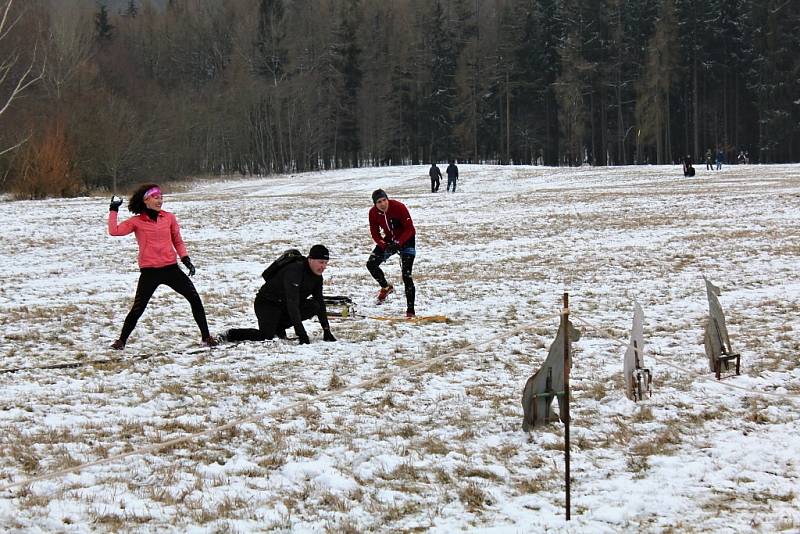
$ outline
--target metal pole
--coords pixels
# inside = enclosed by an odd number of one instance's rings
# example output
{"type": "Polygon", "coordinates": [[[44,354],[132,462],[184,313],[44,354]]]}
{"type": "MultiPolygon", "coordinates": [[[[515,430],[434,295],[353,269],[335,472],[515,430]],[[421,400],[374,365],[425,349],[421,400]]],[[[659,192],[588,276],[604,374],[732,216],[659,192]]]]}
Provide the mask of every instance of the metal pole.
{"type": "Polygon", "coordinates": [[[569,390],[569,373],[570,369],[569,350],[569,297],[567,292],[564,292],[563,297],[562,324],[565,333],[564,340],[564,385],[563,400],[564,404],[565,446],[565,504],[566,520],[570,521],[571,512],[570,489],[570,431],[569,390]]]}

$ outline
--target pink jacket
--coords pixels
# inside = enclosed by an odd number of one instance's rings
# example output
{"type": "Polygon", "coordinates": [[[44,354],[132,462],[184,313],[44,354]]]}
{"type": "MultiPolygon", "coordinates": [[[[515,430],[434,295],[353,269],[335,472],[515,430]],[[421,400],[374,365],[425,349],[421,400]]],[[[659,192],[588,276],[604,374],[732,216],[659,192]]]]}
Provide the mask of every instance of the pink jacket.
{"type": "Polygon", "coordinates": [[[130,218],[120,224],[117,223],[118,213],[110,210],[108,220],[108,233],[113,236],[122,236],[134,233],[139,246],[138,263],[140,268],[156,268],[176,264],[177,258],[187,256],[187,251],[181,236],[179,225],[175,216],[171,213],[161,210],[156,221],[151,220],[145,213],[130,218]]]}

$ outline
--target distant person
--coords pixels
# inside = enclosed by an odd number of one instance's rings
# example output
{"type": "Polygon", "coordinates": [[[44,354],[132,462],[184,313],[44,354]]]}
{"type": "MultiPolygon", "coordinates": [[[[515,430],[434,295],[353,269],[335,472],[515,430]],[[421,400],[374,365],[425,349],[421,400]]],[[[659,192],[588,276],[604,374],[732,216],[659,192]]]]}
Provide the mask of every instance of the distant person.
{"type": "Polygon", "coordinates": [[[452,192],[456,192],[456,185],[459,174],[458,172],[458,168],[456,165],[454,160],[450,160],[449,164],[446,170],[447,177],[448,177],[447,189],[449,192],[452,185],[452,192]]]}
{"type": "Polygon", "coordinates": [[[216,340],[210,335],[205,312],[201,299],[189,277],[195,274],[195,268],[190,259],[185,245],[182,239],[179,225],[176,218],[172,213],[162,210],[163,198],[161,189],[155,184],[146,184],[139,187],[132,195],[128,204],[128,210],[135,215],[118,225],[118,209],[124,200],[112,196],[108,221],[108,233],[113,236],[122,236],[134,233],[139,247],[138,262],[140,273],[133,304],[124,322],[120,336],[110,347],[116,350],[122,350],[158,286],[165,284],[180,294],[190,303],[193,316],[200,330],[202,342],[206,345],[212,347],[216,345],[216,340]],[[188,276],[177,266],[178,256],[188,270],[188,276]]]}
{"type": "Polygon", "coordinates": [[[741,151],[741,149],[737,157],[737,164],[745,164],[745,158],[744,151],[741,151]]]}
{"type": "Polygon", "coordinates": [[[329,262],[329,251],[324,245],[319,244],[312,246],[307,257],[299,255],[293,261],[289,261],[269,277],[266,269],[263,274],[265,281],[255,297],[254,308],[259,328],[249,328],[229,329],[220,336],[220,341],[262,341],[275,338],[286,339],[286,328],[292,326],[300,344],[309,344],[310,340],[302,322],[317,315],[323,330],[323,340],[330,342],[336,341],[330,330],[323,294],[323,274],[329,262]]]}
{"type": "Polygon", "coordinates": [[[431,181],[431,192],[438,192],[440,185],[440,181],[442,177],[442,173],[434,161],[433,161],[429,170],[429,174],[431,181]]]}
{"type": "Polygon", "coordinates": [[[711,148],[710,148],[706,151],[705,158],[706,166],[706,170],[714,170],[714,157],[711,148]]]}
{"type": "Polygon", "coordinates": [[[722,148],[717,149],[716,160],[716,170],[721,170],[722,164],[724,160],[724,153],[722,148]]]}
{"type": "Polygon", "coordinates": [[[691,177],[695,176],[695,170],[693,167],[692,159],[691,155],[687,155],[684,159],[683,164],[683,173],[685,177],[691,177]]]}
{"type": "Polygon", "coordinates": [[[415,228],[408,210],[404,204],[398,201],[389,199],[384,190],[378,189],[372,193],[373,206],[370,210],[368,216],[371,235],[376,245],[370,255],[366,265],[369,272],[379,284],[380,288],[377,299],[379,304],[383,303],[389,295],[395,291],[393,285],[387,282],[385,275],[379,266],[385,261],[396,253],[400,254],[402,279],[404,284],[407,308],[406,317],[411,318],[415,316],[415,287],[412,277],[412,270],[416,252],[415,247],[415,228]]]}

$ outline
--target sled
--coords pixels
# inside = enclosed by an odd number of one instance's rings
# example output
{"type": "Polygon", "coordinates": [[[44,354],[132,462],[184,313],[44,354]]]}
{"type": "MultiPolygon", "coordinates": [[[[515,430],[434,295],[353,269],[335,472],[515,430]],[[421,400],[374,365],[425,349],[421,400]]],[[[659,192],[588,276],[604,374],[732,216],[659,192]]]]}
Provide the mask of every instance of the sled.
{"type": "Polygon", "coordinates": [[[323,298],[328,316],[331,317],[342,317],[344,318],[353,316],[355,313],[355,309],[354,304],[351,298],[346,296],[335,296],[325,295],[323,298]]]}

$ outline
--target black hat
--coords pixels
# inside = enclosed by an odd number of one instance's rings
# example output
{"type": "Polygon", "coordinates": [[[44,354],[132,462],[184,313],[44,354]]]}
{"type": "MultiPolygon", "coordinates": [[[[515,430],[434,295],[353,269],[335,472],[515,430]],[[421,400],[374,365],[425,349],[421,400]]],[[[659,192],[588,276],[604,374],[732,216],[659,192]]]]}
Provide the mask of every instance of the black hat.
{"type": "Polygon", "coordinates": [[[329,260],[329,252],[325,245],[317,244],[311,247],[308,257],[309,259],[324,260],[329,260]]]}
{"type": "Polygon", "coordinates": [[[372,199],[374,204],[376,204],[378,200],[382,198],[386,198],[388,201],[388,196],[385,191],[381,189],[376,189],[372,194],[372,199]]]}

